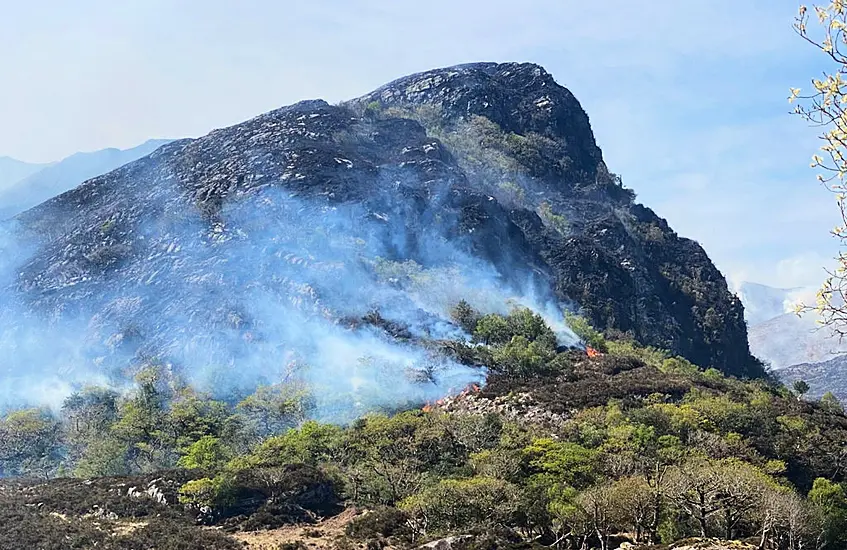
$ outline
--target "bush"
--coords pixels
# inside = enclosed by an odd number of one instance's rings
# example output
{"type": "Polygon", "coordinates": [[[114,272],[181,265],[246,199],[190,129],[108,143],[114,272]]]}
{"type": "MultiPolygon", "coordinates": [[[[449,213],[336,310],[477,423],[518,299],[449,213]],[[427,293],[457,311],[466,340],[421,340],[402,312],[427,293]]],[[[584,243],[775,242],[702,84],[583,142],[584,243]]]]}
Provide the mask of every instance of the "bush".
{"type": "Polygon", "coordinates": [[[509,325],[504,317],[496,314],[489,314],[482,317],[478,322],[475,329],[474,334],[475,339],[487,345],[494,345],[503,344],[509,341],[510,337],[509,325]]]}
{"type": "Polygon", "coordinates": [[[229,451],[218,438],[211,436],[204,436],[188,447],[185,455],[178,460],[178,466],[188,469],[218,469],[224,465],[229,457],[229,451]]]}
{"type": "Polygon", "coordinates": [[[516,487],[502,480],[482,477],[476,477],[467,479],[451,479],[443,480],[406,499],[400,504],[400,508],[408,513],[418,532],[429,534],[447,533],[456,530],[466,531],[475,528],[489,528],[508,524],[516,512],[519,492],[516,487]]]}
{"type": "Polygon", "coordinates": [[[571,329],[580,339],[585,344],[599,351],[604,352],[608,351],[606,341],[601,333],[594,329],[584,317],[566,312],[565,318],[567,324],[571,329]]]}
{"type": "Polygon", "coordinates": [[[530,341],[523,336],[513,336],[510,343],[494,352],[494,360],[499,370],[508,375],[520,378],[532,377],[546,371],[547,364],[555,354],[550,349],[535,341],[530,341]]]}
{"type": "Polygon", "coordinates": [[[362,540],[383,537],[396,537],[407,539],[411,537],[411,530],[408,524],[409,518],[408,513],[393,507],[380,507],[356,518],[346,526],[346,534],[351,537],[362,540]]]}
{"type": "Polygon", "coordinates": [[[203,507],[216,508],[227,505],[231,497],[231,483],[229,479],[222,476],[218,476],[213,479],[209,478],[203,478],[189,481],[182,486],[179,491],[179,502],[187,506],[199,508],[203,507]]]}
{"type": "Polygon", "coordinates": [[[606,351],[611,355],[636,358],[646,364],[658,368],[662,368],[665,361],[669,359],[669,353],[652,347],[646,347],[638,346],[631,341],[606,341],[606,351]]]}

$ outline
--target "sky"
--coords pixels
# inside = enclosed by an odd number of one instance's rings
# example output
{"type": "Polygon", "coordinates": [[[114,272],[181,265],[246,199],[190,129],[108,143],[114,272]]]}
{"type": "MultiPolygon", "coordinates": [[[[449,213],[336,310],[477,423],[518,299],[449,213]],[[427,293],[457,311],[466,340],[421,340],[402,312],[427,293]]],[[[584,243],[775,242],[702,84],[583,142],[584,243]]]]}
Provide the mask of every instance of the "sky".
{"type": "Polygon", "coordinates": [[[839,219],[833,196],[817,182],[808,162],[819,144],[814,130],[789,111],[788,87],[804,87],[827,66],[821,56],[794,34],[791,25],[799,3],[791,0],[609,0],[598,2],[564,0],[482,1],[432,0],[421,2],[326,0],[299,2],[288,0],[101,0],[0,2],[0,153],[31,162],[55,161],[74,152],[113,147],[128,148],[151,138],[195,137],[301,99],[320,98],[333,102],[356,97],[405,74],[460,63],[478,61],[527,61],[541,64],[576,95],[587,112],[608,166],[681,235],[698,240],[732,283],[748,280],[781,287],[818,286],[839,245],[829,232],[839,219]]]}

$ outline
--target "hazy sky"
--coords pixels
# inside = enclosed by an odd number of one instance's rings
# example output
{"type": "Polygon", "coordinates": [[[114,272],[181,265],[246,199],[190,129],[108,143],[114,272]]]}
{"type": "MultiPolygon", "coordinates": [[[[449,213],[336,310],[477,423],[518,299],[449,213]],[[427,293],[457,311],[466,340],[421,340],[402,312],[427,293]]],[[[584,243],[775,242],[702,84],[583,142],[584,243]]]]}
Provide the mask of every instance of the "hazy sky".
{"type": "Polygon", "coordinates": [[[681,234],[698,240],[728,277],[784,286],[818,284],[822,267],[838,250],[828,232],[838,219],[831,195],[816,183],[808,162],[819,143],[801,120],[788,114],[788,86],[805,86],[825,65],[790,29],[798,3],[791,0],[608,0],[600,2],[561,0],[404,2],[400,1],[144,0],[0,1],[0,154],[31,161],[51,161],[77,151],[132,146],[152,137],[196,136],[297,100],[320,97],[332,102],[360,95],[399,75],[470,61],[532,61],[542,64],[577,95],[588,113],[608,165],[681,234]]]}

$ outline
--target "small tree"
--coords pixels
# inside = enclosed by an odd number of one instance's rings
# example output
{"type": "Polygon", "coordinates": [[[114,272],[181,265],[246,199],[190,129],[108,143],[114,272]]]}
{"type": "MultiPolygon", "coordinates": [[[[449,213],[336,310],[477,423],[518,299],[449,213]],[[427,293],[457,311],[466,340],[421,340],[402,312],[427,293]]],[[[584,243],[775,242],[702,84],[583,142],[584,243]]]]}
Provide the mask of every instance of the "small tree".
{"type": "Polygon", "coordinates": [[[509,326],[505,318],[496,314],[490,314],[483,316],[478,322],[473,336],[479,341],[487,345],[492,345],[503,344],[509,341],[510,337],[509,330],[509,326]]]}
{"type": "Polygon", "coordinates": [[[836,396],[832,392],[828,391],[824,393],[820,400],[821,405],[827,410],[832,412],[844,414],[844,410],[842,405],[836,396]]]}
{"type": "Polygon", "coordinates": [[[821,538],[826,547],[839,547],[847,541],[847,495],[842,485],[830,481],[824,478],[816,478],[808,495],[809,500],[817,511],[821,519],[821,538]]]}
{"type": "Polygon", "coordinates": [[[189,469],[216,469],[222,467],[230,457],[229,451],[218,438],[208,435],[202,437],[188,447],[185,454],[178,460],[178,466],[189,469]]]}
{"type": "Polygon", "coordinates": [[[475,309],[465,300],[461,300],[451,311],[451,318],[455,323],[469,334],[473,334],[481,317],[480,313],[475,309]]]}
{"type": "Polygon", "coordinates": [[[28,409],[12,412],[0,420],[0,476],[19,475],[39,476],[45,478],[51,477],[56,471],[62,458],[59,423],[47,411],[39,409],[28,409]]]}
{"type": "Polygon", "coordinates": [[[799,400],[804,396],[810,390],[810,386],[803,380],[796,380],[793,384],[793,388],[797,395],[799,400]]]}
{"type": "Polygon", "coordinates": [[[511,341],[496,352],[494,358],[499,368],[504,372],[517,377],[529,377],[541,373],[547,364],[553,357],[553,353],[547,348],[537,342],[531,342],[522,336],[513,336],[511,341]]]}

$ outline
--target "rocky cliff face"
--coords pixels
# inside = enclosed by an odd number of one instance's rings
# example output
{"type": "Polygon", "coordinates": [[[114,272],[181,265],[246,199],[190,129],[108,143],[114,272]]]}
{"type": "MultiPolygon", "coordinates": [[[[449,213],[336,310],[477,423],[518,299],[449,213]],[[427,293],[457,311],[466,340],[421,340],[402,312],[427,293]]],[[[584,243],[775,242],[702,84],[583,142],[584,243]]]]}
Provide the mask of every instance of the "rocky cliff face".
{"type": "MultiPolygon", "coordinates": [[[[170,143],[147,157],[84,184],[19,216],[14,222],[14,255],[7,254],[10,300],[57,326],[72,320],[101,365],[104,354],[119,358],[171,354],[229,370],[253,350],[276,350],[275,337],[314,328],[313,318],[333,325],[377,308],[384,318],[404,324],[411,339],[436,337],[450,327],[443,307],[464,293],[482,309],[493,292],[535,297],[538,303],[559,301],[579,307],[597,327],[628,332],[644,343],[669,349],[699,364],[743,376],[760,376],[762,367],[749,355],[742,307],[698,243],[679,237],[649,209],[638,204],[604,164],[585,113],[574,96],[537,65],[484,63],[441,69],[403,78],[359,99],[335,106],[319,101],[300,102],[201,138],[170,143]],[[225,360],[209,351],[227,340],[225,360]]],[[[308,362],[325,360],[328,347],[303,334],[308,362]]],[[[332,349],[333,358],[350,352],[332,349]]]]}
{"type": "Polygon", "coordinates": [[[740,375],[759,375],[762,369],[749,355],[741,302],[728,291],[725,280],[697,243],[677,236],[664,220],[645,207],[633,202],[634,196],[604,164],[586,114],[575,97],[542,68],[531,64],[487,64],[468,65],[432,71],[399,79],[350,104],[362,110],[382,112],[386,116],[408,116],[422,123],[430,135],[441,137],[474,188],[492,194],[508,211],[508,219],[517,226],[550,275],[558,297],[577,303],[597,327],[629,332],[645,343],[672,350],[701,365],[709,365],[740,375]]]}

